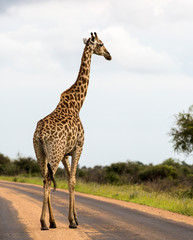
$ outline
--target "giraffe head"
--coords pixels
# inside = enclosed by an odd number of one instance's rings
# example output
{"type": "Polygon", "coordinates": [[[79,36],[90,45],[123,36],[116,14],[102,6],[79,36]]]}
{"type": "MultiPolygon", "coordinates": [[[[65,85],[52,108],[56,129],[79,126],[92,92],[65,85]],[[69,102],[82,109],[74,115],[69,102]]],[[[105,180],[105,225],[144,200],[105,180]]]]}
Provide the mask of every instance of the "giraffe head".
{"type": "Polygon", "coordinates": [[[92,32],[91,34],[91,37],[88,39],[83,39],[84,43],[87,45],[91,45],[93,48],[93,53],[97,55],[100,55],[105,57],[105,59],[109,60],[113,59],[112,58],[110,54],[105,47],[103,43],[98,37],[96,32],[94,32],[94,36],[92,32]]]}

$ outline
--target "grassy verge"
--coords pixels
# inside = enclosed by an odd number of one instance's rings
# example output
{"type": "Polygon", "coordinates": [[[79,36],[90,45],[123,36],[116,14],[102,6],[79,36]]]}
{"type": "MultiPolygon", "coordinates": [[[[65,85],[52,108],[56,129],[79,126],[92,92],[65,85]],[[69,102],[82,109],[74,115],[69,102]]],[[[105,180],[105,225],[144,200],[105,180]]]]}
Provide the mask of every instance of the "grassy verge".
{"type": "MultiPolygon", "coordinates": [[[[158,208],[190,216],[193,216],[193,199],[184,196],[179,197],[172,189],[170,193],[164,192],[149,191],[145,191],[143,185],[124,185],[120,186],[110,185],[101,185],[94,183],[84,183],[78,180],[76,186],[76,191],[84,193],[116,199],[137,203],[158,208]]],[[[42,185],[42,179],[38,177],[32,177],[16,176],[14,177],[0,176],[0,180],[5,180],[19,182],[31,183],[35,184],[42,185]]],[[[58,188],[67,189],[68,187],[67,181],[65,180],[56,179],[58,188]]]]}
{"type": "Polygon", "coordinates": [[[103,196],[115,199],[137,203],[162,209],[178,213],[190,216],[193,216],[193,199],[189,198],[180,198],[176,196],[171,192],[170,194],[165,192],[148,192],[143,190],[143,186],[141,185],[125,185],[121,186],[107,185],[100,185],[93,183],[86,184],[84,183],[78,182],[77,185],[77,191],[91,194],[101,196],[103,196]]]}

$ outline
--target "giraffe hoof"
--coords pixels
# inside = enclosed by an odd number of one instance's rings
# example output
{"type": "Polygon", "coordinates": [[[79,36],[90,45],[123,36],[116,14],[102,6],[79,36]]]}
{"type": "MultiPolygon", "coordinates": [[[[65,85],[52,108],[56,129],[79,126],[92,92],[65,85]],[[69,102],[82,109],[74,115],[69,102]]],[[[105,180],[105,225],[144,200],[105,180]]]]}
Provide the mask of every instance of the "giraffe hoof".
{"type": "Polygon", "coordinates": [[[50,229],[46,226],[42,226],[41,229],[42,230],[48,230],[50,229]]]}
{"type": "Polygon", "coordinates": [[[56,228],[56,223],[54,222],[50,222],[50,226],[48,227],[52,228],[56,228]]]}
{"type": "Polygon", "coordinates": [[[69,228],[77,228],[77,226],[75,222],[73,221],[74,222],[70,222],[69,228]]]}
{"type": "Polygon", "coordinates": [[[42,220],[40,221],[41,223],[41,230],[49,230],[49,229],[46,224],[45,221],[46,220],[42,220]]]}

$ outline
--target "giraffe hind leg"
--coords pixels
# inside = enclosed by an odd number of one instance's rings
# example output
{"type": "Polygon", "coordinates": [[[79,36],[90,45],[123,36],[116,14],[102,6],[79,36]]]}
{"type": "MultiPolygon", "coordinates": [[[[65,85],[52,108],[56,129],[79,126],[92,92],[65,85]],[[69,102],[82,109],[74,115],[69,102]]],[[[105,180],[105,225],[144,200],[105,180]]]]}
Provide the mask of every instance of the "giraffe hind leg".
{"type": "Polygon", "coordinates": [[[48,179],[46,178],[47,172],[47,168],[46,164],[47,162],[46,155],[44,150],[43,143],[38,139],[40,138],[34,138],[33,145],[34,143],[34,148],[36,155],[39,167],[40,167],[42,175],[44,179],[43,181],[44,185],[44,195],[43,200],[42,211],[40,219],[41,226],[41,230],[48,230],[48,228],[45,221],[46,209],[48,198],[48,179]]]}
{"type": "Polygon", "coordinates": [[[50,228],[56,228],[56,225],[52,209],[51,202],[50,194],[51,188],[51,179],[53,176],[51,178],[49,171],[51,170],[49,170],[44,180],[44,198],[43,203],[42,212],[40,220],[41,224],[41,230],[49,230],[49,229],[46,224],[45,220],[46,210],[47,205],[48,203],[49,216],[50,228]]]}
{"type": "Polygon", "coordinates": [[[46,209],[48,201],[48,199],[50,188],[48,179],[46,180],[44,180],[44,194],[43,203],[41,216],[40,220],[41,226],[41,230],[49,230],[49,229],[46,224],[45,219],[46,213],[46,209]]]}
{"type": "Polygon", "coordinates": [[[52,228],[56,228],[56,225],[55,220],[53,214],[52,208],[51,205],[50,193],[49,191],[48,202],[49,216],[49,218],[50,226],[48,227],[52,228]]]}
{"type": "MultiPolygon", "coordinates": [[[[40,166],[42,174],[44,178],[43,183],[44,181],[44,193],[42,211],[40,220],[41,224],[41,230],[49,230],[49,229],[46,224],[45,219],[47,205],[48,203],[49,216],[50,228],[56,228],[56,225],[51,205],[50,194],[50,190],[51,180],[53,181],[54,180],[52,170],[50,165],[48,164],[47,163],[46,152],[43,145],[41,141],[37,138],[34,142],[34,147],[35,151],[39,166],[40,166]]],[[[53,185],[56,187],[56,184],[53,185]]]]}
{"type": "MultiPolygon", "coordinates": [[[[56,225],[55,220],[53,214],[51,203],[50,192],[50,191],[49,189],[48,196],[48,202],[49,216],[50,228],[56,228],[56,225]]],[[[49,177],[52,181],[54,185],[54,191],[56,188],[56,182],[54,178],[52,169],[49,163],[47,164],[48,170],[48,175],[49,177]]]]}

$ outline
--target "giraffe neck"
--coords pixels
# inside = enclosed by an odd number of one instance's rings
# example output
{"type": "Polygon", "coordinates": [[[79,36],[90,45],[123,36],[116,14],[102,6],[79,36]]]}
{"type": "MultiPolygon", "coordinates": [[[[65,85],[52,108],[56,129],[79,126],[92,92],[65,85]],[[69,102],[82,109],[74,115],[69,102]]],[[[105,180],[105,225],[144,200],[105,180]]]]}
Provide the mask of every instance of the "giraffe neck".
{"type": "Polygon", "coordinates": [[[82,57],[81,62],[79,73],[76,81],[68,90],[63,93],[62,92],[61,98],[62,102],[62,106],[66,106],[72,108],[74,108],[75,111],[79,112],[82,106],[86,96],[89,82],[90,68],[91,62],[91,58],[93,51],[92,46],[88,45],[86,45],[84,49],[82,57]]]}

